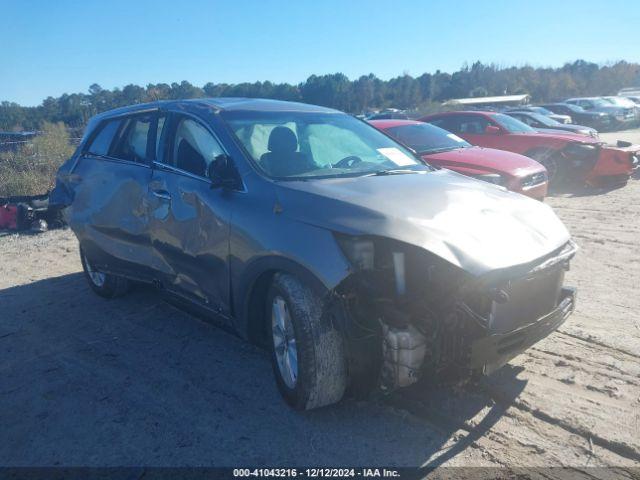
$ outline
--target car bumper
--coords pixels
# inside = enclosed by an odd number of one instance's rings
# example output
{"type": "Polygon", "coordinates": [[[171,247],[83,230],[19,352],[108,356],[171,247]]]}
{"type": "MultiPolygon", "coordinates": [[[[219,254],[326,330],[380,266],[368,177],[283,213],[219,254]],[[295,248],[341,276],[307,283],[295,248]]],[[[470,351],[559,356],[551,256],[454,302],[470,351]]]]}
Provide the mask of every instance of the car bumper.
{"type": "Polygon", "coordinates": [[[542,201],[546,196],[548,192],[548,183],[546,180],[545,182],[537,185],[524,187],[520,186],[512,188],[512,191],[525,195],[537,200],[542,201]]]}
{"type": "Polygon", "coordinates": [[[512,177],[505,186],[509,190],[528,196],[537,200],[543,200],[547,194],[548,190],[548,182],[546,170],[543,170],[538,172],[531,172],[523,176],[512,177]]]}
{"type": "Polygon", "coordinates": [[[601,149],[599,153],[598,159],[592,170],[586,176],[586,183],[596,186],[604,179],[611,178],[618,178],[622,180],[628,179],[638,167],[638,160],[640,157],[640,146],[636,145],[628,147],[618,147],[606,146],[601,149]]]}
{"type": "Polygon", "coordinates": [[[473,370],[481,370],[487,375],[503,366],[510,360],[553,332],[569,317],[574,310],[576,299],[576,288],[563,287],[561,293],[561,299],[557,307],[551,312],[532,323],[507,333],[495,334],[480,338],[472,344],[470,365],[473,370]]]}

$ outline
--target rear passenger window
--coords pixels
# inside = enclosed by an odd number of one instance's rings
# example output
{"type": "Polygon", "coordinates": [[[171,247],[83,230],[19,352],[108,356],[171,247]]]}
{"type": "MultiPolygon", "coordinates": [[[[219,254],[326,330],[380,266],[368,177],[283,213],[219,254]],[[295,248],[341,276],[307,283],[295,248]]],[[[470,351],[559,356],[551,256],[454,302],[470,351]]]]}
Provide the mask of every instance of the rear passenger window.
{"type": "Polygon", "coordinates": [[[119,120],[114,120],[108,122],[101,126],[98,134],[94,138],[87,149],[88,153],[101,156],[105,156],[108,155],[111,144],[115,135],[119,128],[121,121],[119,120]]]}
{"type": "Polygon", "coordinates": [[[147,149],[148,137],[153,118],[150,116],[135,117],[130,119],[126,127],[111,156],[120,159],[140,163],[147,163],[147,149]]]}

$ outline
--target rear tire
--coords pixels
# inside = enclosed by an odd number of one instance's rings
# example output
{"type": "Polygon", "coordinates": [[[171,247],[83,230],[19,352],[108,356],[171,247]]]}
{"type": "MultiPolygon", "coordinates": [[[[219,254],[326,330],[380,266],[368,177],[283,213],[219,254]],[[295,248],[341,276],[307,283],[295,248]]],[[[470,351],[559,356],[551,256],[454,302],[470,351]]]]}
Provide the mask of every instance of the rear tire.
{"type": "Polygon", "coordinates": [[[91,261],[86,255],[82,249],[80,249],[80,254],[84,273],[89,285],[95,293],[105,298],[115,298],[125,294],[130,290],[131,283],[128,279],[118,276],[99,271],[92,265],[91,261]]]}
{"type": "Polygon", "coordinates": [[[278,389],[289,405],[298,410],[308,410],[336,403],[342,399],[347,385],[347,369],[342,336],[324,315],[321,300],[311,289],[289,274],[279,273],[274,276],[266,298],[266,321],[273,369],[278,389]]]}

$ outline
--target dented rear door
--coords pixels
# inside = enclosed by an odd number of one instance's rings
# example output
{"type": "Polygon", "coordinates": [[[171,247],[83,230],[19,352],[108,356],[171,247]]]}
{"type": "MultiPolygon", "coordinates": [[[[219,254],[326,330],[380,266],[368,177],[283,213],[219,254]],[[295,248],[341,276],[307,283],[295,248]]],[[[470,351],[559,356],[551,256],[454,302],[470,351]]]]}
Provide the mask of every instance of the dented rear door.
{"type": "Polygon", "coordinates": [[[107,120],[99,126],[94,136],[80,155],[68,185],[73,191],[73,202],[68,213],[68,222],[76,234],[82,247],[93,260],[96,266],[135,278],[148,279],[154,275],[149,267],[151,256],[148,215],[146,204],[147,187],[152,175],[151,162],[148,153],[148,133],[155,116],[155,111],[107,120]]]}

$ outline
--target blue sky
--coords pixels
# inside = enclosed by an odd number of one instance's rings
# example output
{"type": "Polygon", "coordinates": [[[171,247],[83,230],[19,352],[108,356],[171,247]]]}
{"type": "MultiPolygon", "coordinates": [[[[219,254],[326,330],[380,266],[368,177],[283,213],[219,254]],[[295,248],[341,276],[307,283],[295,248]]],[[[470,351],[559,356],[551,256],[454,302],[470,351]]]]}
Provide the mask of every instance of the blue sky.
{"type": "Polygon", "coordinates": [[[107,88],[186,80],[200,87],[208,81],[232,83],[261,80],[297,83],[314,74],[341,72],[352,78],[371,72],[385,79],[407,72],[412,75],[439,70],[452,71],[478,60],[506,65],[558,66],[578,58],[601,63],[619,60],[640,61],[640,0],[577,1],[569,0],[486,1],[394,0],[168,0],[91,1],[0,0],[0,99],[28,105],[38,105],[45,97],[86,91],[92,82],[107,88]]]}

